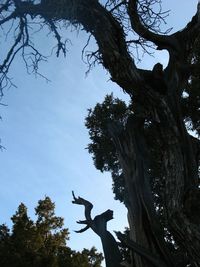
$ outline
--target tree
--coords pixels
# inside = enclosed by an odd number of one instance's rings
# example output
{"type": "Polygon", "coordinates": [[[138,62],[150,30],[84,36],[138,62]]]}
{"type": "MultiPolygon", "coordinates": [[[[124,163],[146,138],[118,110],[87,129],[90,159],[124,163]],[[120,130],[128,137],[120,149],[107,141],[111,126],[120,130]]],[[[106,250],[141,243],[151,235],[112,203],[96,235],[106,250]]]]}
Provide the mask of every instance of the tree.
{"type": "MultiPolygon", "coordinates": [[[[33,44],[30,38],[30,22],[36,22],[42,30],[46,25],[54,35],[58,43],[57,48],[57,57],[61,52],[66,53],[65,43],[59,33],[59,27],[65,27],[69,23],[77,27],[81,26],[95,38],[99,50],[87,56],[104,66],[110,74],[112,81],[118,84],[130,97],[130,105],[127,110],[123,103],[117,103],[123,112],[122,116],[117,114],[117,108],[113,109],[114,121],[103,124],[114,145],[109,141],[110,155],[101,150],[98,158],[96,152],[99,148],[101,130],[98,134],[93,127],[94,134],[93,138],[94,144],[89,146],[90,151],[95,153],[95,163],[100,169],[111,169],[119,190],[118,197],[123,200],[128,210],[130,232],[129,237],[125,237],[118,233],[118,239],[133,251],[131,266],[141,267],[152,266],[178,266],[180,257],[182,261],[181,266],[200,266],[200,241],[199,218],[193,214],[199,207],[199,139],[194,137],[187,130],[188,124],[199,133],[199,95],[198,91],[199,77],[197,73],[199,62],[199,49],[200,7],[198,3],[197,12],[183,30],[174,33],[162,32],[160,25],[166,14],[159,8],[161,0],[129,0],[125,1],[111,0],[104,1],[92,0],[45,0],[40,1],[28,0],[5,0],[0,6],[0,25],[10,33],[9,27],[14,27],[14,40],[1,65],[1,90],[13,82],[8,78],[8,70],[17,53],[21,52],[23,58],[29,71],[38,71],[38,63],[45,59],[33,44]],[[163,70],[162,64],[157,63],[151,71],[137,68],[133,57],[134,51],[140,44],[146,51],[149,46],[153,46],[159,50],[167,50],[169,54],[168,66],[163,70]],[[169,247],[169,238],[174,246],[169,247]],[[180,251],[184,257],[177,255],[180,251]]],[[[114,254],[107,254],[107,244],[104,238],[112,239],[112,245],[117,244],[106,229],[106,222],[112,217],[110,212],[98,216],[98,225],[102,223],[102,231],[96,231],[97,220],[90,218],[91,203],[86,200],[74,197],[74,202],[85,206],[88,213],[85,221],[86,229],[90,227],[100,236],[106,248],[103,252],[110,257],[107,263],[107,267],[111,266],[116,259],[114,254]]],[[[116,101],[111,99],[110,108],[114,106],[116,101]]],[[[108,108],[108,118],[112,117],[108,108]]]]}
{"type": "Polygon", "coordinates": [[[103,259],[102,254],[97,252],[97,251],[94,247],[89,250],[85,249],[81,252],[77,252],[72,250],[66,245],[66,241],[69,240],[69,234],[68,229],[63,228],[64,221],[63,218],[54,215],[55,205],[48,196],[44,199],[39,201],[38,205],[35,209],[37,217],[36,223],[28,217],[26,206],[22,203],[20,204],[16,213],[12,217],[13,226],[11,233],[5,225],[0,225],[0,265],[3,267],[55,267],[62,267],[66,266],[73,267],[101,267],[101,263],[103,259]]]}

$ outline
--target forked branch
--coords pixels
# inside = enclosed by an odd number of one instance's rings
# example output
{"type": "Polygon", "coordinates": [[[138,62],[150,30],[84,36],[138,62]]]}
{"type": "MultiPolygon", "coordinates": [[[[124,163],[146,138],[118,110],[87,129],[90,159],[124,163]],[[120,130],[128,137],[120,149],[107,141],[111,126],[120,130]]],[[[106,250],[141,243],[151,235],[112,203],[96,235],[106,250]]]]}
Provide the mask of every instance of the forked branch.
{"type": "Polygon", "coordinates": [[[118,245],[115,239],[109,231],[107,231],[107,222],[112,219],[113,219],[113,211],[109,210],[108,210],[101,214],[96,216],[93,220],[91,217],[91,211],[93,207],[93,205],[88,201],[80,197],[76,197],[72,191],[73,199],[72,204],[83,205],[85,208],[85,214],[86,220],[82,220],[77,222],[77,223],[82,224],[86,224],[86,226],[82,229],[78,231],[75,232],[80,233],[81,233],[85,231],[90,228],[98,235],[101,239],[102,244],[105,257],[106,265],[108,267],[118,267],[122,266],[120,264],[122,260],[122,257],[118,247],[118,245]]]}
{"type": "Polygon", "coordinates": [[[130,20],[132,28],[139,36],[147,40],[152,42],[159,47],[160,47],[161,44],[170,42],[169,41],[168,38],[168,36],[156,33],[155,33],[149,29],[151,28],[141,22],[141,17],[138,12],[138,6],[140,1],[136,0],[129,0],[128,5],[128,13],[130,20]]]}

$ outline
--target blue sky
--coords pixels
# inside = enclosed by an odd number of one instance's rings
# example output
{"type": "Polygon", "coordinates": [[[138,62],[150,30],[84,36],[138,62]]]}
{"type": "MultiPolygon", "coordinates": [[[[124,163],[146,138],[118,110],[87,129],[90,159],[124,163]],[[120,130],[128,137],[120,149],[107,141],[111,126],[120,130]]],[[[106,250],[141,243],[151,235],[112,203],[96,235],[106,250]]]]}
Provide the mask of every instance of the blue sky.
{"type": "MultiPolygon", "coordinates": [[[[12,76],[17,87],[5,91],[3,102],[9,106],[0,106],[0,113],[2,117],[0,124],[0,136],[2,143],[6,148],[0,155],[1,166],[0,171],[1,186],[0,203],[0,223],[10,224],[10,218],[16,210],[20,202],[25,203],[28,208],[30,216],[34,218],[34,208],[37,204],[37,201],[47,195],[56,203],[56,214],[65,218],[65,223],[71,232],[69,244],[73,249],[89,248],[94,245],[100,250],[101,245],[97,236],[89,230],[82,234],[77,234],[72,231],[79,228],[75,221],[84,218],[84,208],[72,204],[71,191],[88,199],[94,204],[94,215],[104,211],[109,208],[114,210],[114,218],[107,227],[111,230],[122,230],[127,224],[126,211],[123,205],[113,199],[111,178],[109,173],[102,174],[94,168],[91,157],[85,149],[89,141],[88,134],[84,124],[84,119],[87,114],[87,109],[104,99],[105,94],[113,92],[115,96],[124,97],[123,91],[109,80],[109,76],[101,66],[94,68],[86,78],[87,66],[81,61],[81,51],[88,39],[84,32],[77,33],[68,31],[65,36],[72,40],[73,46],[69,45],[69,51],[65,59],[52,56],[47,64],[42,64],[40,71],[52,81],[48,83],[42,79],[27,74],[20,58],[15,61],[12,67],[10,75],[12,76]]],[[[168,19],[169,27],[174,26],[174,29],[181,29],[196,11],[197,0],[184,0],[180,1],[168,0],[163,0],[166,9],[172,10],[168,19]]],[[[155,58],[144,57],[143,62],[139,67],[150,68],[159,61],[166,65],[167,61],[167,53],[161,53],[155,58]]],[[[40,35],[38,42],[44,52],[53,41],[40,35]]]]}

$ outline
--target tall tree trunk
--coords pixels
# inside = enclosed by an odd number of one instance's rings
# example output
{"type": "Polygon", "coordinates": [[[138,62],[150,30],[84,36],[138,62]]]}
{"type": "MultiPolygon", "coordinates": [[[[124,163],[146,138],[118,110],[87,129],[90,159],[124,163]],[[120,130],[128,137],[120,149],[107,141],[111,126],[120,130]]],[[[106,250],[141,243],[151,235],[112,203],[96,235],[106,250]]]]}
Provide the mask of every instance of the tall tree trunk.
{"type": "MultiPolygon", "coordinates": [[[[165,183],[164,206],[166,219],[169,223],[170,230],[178,244],[182,244],[194,266],[200,266],[200,235],[199,228],[195,221],[190,218],[186,215],[186,211],[185,202],[188,206],[195,205],[192,201],[191,194],[195,200],[195,193],[199,198],[198,181],[198,166],[195,157],[195,151],[192,140],[187,131],[183,121],[179,103],[176,96],[172,97],[168,96],[163,97],[150,91],[146,93],[144,105],[150,112],[153,123],[157,125],[157,132],[155,138],[158,138],[163,150],[159,152],[162,158],[165,183]]],[[[164,241],[164,234],[159,219],[156,214],[150,185],[149,168],[150,159],[144,133],[144,120],[133,115],[133,118],[129,119],[125,129],[119,133],[112,128],[112,136],[117,149],[119,158],[123,171],[125,179],[125,185],[128,196],[127,204],[131,238],[147,249],[154,255],[161,259],[163,266],[176,266],[176,260],[168,250],[164,241]]],[[[136,267],[142,267],[153,266],[143,258],[137,255],[134,255],[136,267]]],[[[176,86],[173,91],[176,92],[180,89],[176,86]]]]}
{"type": "MultiPolygon", "coordinates": [[[[148,171],[149,166],[148,161],[148,154],[146,144],[144,138],[143,127],[144,123],[143,119],[133,117],[128,120],[126,128],[124,131],[116,135],[114,129],[112,132],[113,138],[117,149],[125,180],[125,186],[128,197],[126,205],[128,209],[128,216],[130,228],[130,238],[146,249],[159,259],[161,259],[161,266],[174,266],[172,260],[164,242],[164,234],[159,224],[159,221],[155,212],[154,204],[151,191],[150,182],[148,171]]],[[[154,266],[153,264],[136,254],[134,256],[136,266],[141,267],[154,266]]]]}

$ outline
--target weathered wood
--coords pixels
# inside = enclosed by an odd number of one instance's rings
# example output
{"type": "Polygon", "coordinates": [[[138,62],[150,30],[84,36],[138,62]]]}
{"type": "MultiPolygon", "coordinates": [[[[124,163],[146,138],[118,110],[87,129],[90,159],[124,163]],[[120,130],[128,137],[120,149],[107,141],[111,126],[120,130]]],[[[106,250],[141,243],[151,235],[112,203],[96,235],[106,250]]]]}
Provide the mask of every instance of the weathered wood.
{"type": "Polygon", "coordinates": [[[73,196],[74,200],[73,199],[72,203],[80,205],[83,205],[85,208],[85,214],[86,220],[82,221],[78,221],[77,223],[82,224],[86,224],[86,227],[78,231],[75,232],[80,233],[81,233],[85,231],[90,228],[100,237],[102,243],[103,249],[106,265],[108,267],[119,267],[121,266],[122,258],[118,245],[115,239],[111,233],[107,230],[107,223],[108,221],[113,219],[113,211],[109,210],[106,211],[99,215],[95,216],[94,220],[91,217],[91,212],[93,205],[88,201],[80,197],[76,198],[73,192],[73,196]]]}

